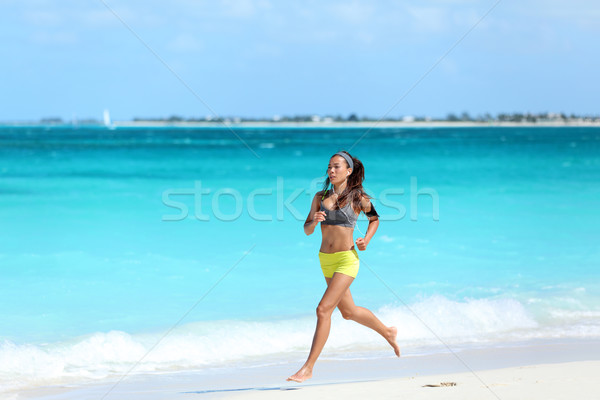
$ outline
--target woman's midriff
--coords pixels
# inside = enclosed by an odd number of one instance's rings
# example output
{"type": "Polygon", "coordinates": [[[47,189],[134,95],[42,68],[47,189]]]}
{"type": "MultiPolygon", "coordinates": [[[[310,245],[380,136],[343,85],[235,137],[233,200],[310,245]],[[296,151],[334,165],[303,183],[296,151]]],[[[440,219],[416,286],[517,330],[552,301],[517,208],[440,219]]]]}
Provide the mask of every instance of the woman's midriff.
{"type": "Polygon", "coordinates": [[[332,253],[342,251],[354,250],[354,245],[352,237],[353,233],[353,228],[333,225],[325,225],[321,224],[322,240],[320,252],[327,253],[332,253]]]}

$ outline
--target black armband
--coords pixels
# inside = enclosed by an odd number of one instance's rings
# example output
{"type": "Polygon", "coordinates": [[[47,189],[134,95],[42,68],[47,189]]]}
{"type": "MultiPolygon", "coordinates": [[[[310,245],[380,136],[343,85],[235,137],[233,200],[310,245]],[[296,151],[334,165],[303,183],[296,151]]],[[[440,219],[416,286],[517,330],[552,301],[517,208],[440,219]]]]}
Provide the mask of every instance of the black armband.
{"type": "Polygon", "coordinates": [[[379,216],[376,211],[374,206],[371,202],[371,207],[370,211],[365,213],[366,216],[368,217],[372,217],[374,216],[379,217],[379,216]]]}

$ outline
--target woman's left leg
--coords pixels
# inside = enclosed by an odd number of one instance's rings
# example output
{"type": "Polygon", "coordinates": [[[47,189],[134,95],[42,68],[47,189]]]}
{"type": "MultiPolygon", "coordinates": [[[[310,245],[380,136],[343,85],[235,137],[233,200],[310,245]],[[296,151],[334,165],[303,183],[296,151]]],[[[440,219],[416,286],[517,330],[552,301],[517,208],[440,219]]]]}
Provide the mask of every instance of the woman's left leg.
{"type": "Polygon", "coordinates": [[[396,341],[397,331],[397,327],[388,327],[381,322],[370,310],[360,306],[356,306],[353,300],[350,289],[348,288],[337,305],[344,319],[352,320],[372,329],[384,337],[392,347],[395,353],[399,358],[400,354],[400,349],[396,341]]]}
{"type": "Polygon", "coordinates": [[[307,360],[301,369],[295,374],[286,379],[298,382],[301,382],[311,377],[313,367],[327,340],[330,331],[331,321],[331,316],[344,294],[354,279],[353,277],[339,273],[334,273],[322,298],[317,308],[317,324],[310,352],[307,360]]]}

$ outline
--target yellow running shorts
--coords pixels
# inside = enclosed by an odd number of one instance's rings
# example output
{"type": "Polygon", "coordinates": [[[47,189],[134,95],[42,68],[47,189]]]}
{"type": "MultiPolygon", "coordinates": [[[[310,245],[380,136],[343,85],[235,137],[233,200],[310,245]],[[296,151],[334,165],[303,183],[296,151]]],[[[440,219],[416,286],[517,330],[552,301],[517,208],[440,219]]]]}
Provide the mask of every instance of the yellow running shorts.
{"type": "Polygon", "coordinates": [[[355,278],[359,269],[359,259],[356,249],[351,250],[329,253],[318,252],[318,253],[321,266],[323,273],[326,278],[331,278],[334,273],[341,273],[355,278]]]}

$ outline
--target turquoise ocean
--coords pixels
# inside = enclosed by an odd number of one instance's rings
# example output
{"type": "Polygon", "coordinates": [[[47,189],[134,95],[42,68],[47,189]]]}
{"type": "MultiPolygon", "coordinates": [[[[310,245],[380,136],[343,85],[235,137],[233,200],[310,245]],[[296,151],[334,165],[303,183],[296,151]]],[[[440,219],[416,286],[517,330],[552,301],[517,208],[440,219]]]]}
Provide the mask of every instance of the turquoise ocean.
{"type": "MultiPolygon", "coordinates": [[[[132,374],[206,370],[298,360],[298,367],[307,355],[316,321],[315,309],[326,286],[319,265],[320,228],[307,237],[302,230],[314,193],[322,188],[329,156],[345,148],[366,165],[365,189],[372,197],[381,219],[378,231],[361,258],[360,272],[351,287],[355,303],[372,309],[385,324],[399,327],[398,341],[405,354],[418,355],[446,351],[443,343],[455,349],[509,345],[544,340],[600,339],[600,129],[589,127],[307,128],[195,128],[173,127],[146,128],[63,126],[1,126],[0,137],[0,391],[45,385],[79,383],[120,376],[137,363],[132,374]]],[[[371,330],[344,319],[336,311],[323,358],[393,357],[386,342],[371,330]]],[[[365,233],[368,222],[362,214],[357,225],[365,233]]]]}

